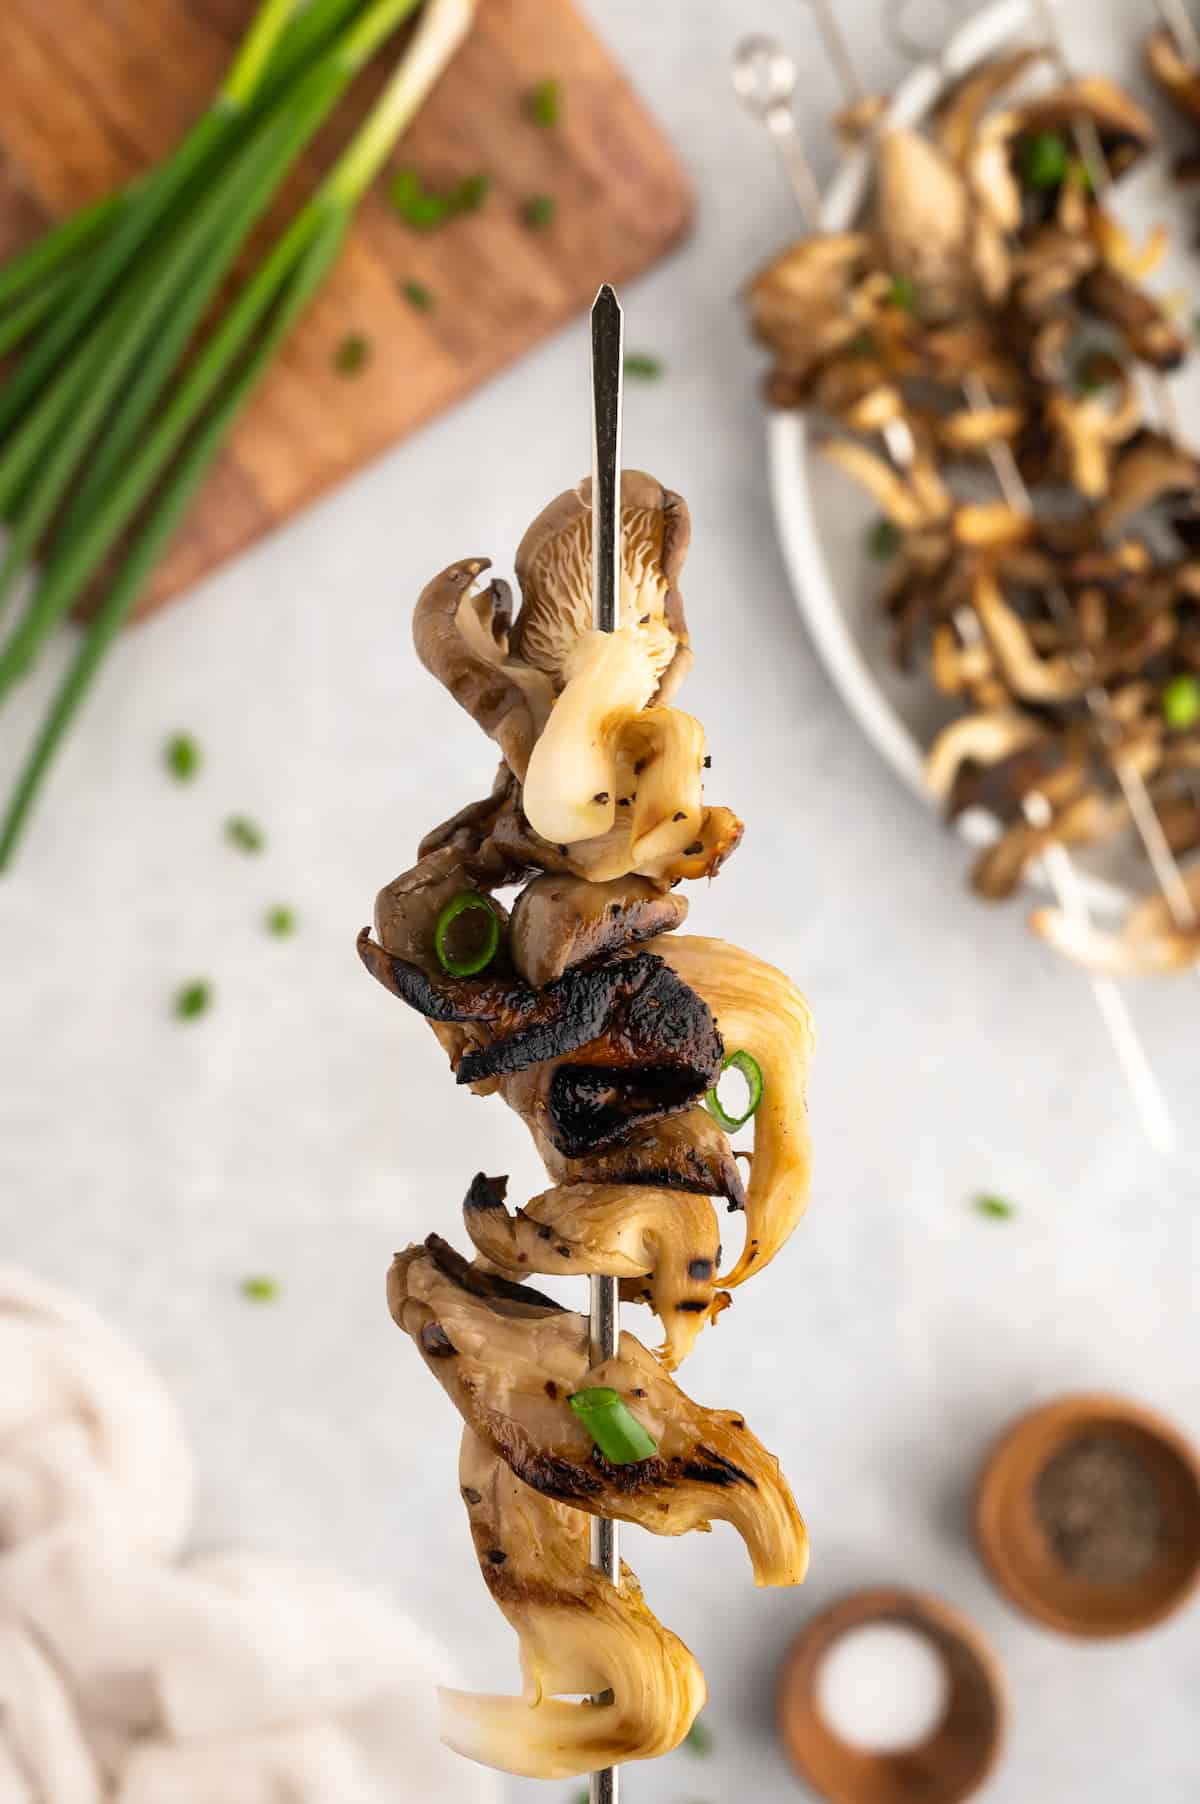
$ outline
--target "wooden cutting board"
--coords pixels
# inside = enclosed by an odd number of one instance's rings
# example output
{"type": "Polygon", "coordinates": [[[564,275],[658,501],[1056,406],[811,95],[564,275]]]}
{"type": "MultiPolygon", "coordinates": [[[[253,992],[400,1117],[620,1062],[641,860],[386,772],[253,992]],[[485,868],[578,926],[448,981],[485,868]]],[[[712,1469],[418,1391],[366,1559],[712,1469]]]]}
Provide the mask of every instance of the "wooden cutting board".
{"type": "MultiPolygon", "coordinates": [[[[262,535],[531,347],[591,301],[600,280],[626,281],[660,257],[687,229],[691,199],[681,167],[624,76],[568,0],[481,0],[476,27],[390,165],[414,167],[435,188],[484,170],[493,182],[485,207],[429,234],[413,233],[390,208],[380,183],[366,201],[340,264],[255,397],[142,603],[145,613],[262,535]],[[533,84],[551,76],[561,84],[562,122],[549,130],[529,119],[525,99],[533,84]],[[355,377],[336,372],[336,349],[351,334],[368,340],[368,362],[355,377]],[[553,225],[534,231],[522,220],[522,203],[544,193],[558,203],[553,225]],[[434,306],[419,313],[402,290],[412,280],[428,288],[434,306]]],[[[114,187],[171,147],[216,87],[252,9],[251,0],[0,0],[0,257],[29,240],[50,219],[114,187]]],[[[305,173],[310,181],[349,134],[376,91],[394,50],[382,52],[317,142],[305,173]]]]}

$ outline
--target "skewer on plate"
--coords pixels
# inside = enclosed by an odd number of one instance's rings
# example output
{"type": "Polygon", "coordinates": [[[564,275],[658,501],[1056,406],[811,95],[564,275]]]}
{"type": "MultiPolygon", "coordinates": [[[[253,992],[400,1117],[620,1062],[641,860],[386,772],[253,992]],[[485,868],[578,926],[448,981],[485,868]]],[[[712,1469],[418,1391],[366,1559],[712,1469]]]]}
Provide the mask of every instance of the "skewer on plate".
{"type": "MultiPolygon", "coordinates": [[[[777,149],[790,187],[809,232],[821,231],[822,194],[801,142],[793,109],[798,67],[789,52],[774,39],[758,36],[745,39],[734,52],[732,77],[735,93],[749,112],[765,127],[777,149]]],[[[1170,1115],[1122,992],[1111,978],[1094,975],[1089,978],[1092,994],[1136,1105],[1149,1142],[1162,1152],[1174,1144],[1170,1115]]],[[[1070,854],[1063,845],[1052,844],[1043,851],[1043,868],[1060,908],[1077,922],[1087,925],[1088,906],[1070,854]]],[[[828,0],[810,0],[823,38],[842,81],[848,106],[861,105],[864,92],[843,33],[828,0]]],[[[912,464],[915,448],[910,429],[902,419],[886,423],[882,435],[891,460],[902,469],[912,464]]],[[[1049,817],[1049,803],[1035,791],[1025,798],[1024,810],[1031,825],[1042,826],[1049,817]]],[[[954,621],[969,642],[979,634],[978,623],[968,610],[960,610],[954,621]]],[[[1003,494],[1009,475],[995,445],[986,447],[1003,494]]],[[[1154,813],[1147,794],[1146,806],[1154,813]]]]}

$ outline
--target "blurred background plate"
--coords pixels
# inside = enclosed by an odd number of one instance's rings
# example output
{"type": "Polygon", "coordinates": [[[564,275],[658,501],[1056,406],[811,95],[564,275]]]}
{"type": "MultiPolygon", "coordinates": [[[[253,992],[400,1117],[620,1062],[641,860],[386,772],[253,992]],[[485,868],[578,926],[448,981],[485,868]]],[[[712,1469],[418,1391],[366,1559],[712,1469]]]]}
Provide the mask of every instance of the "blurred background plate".
{"type": "MultiPolygon", "coordinates": [[[[888,625],[879,606],[881,567],[868,554],[866,539],[877,509],[867,495],[818,454],[813,420],[801,412],[774,410],[767,424],[772,502],[780,541],[796,601],[823,661],[848,708],[883,759],[910,789],[927,799],[923,755],[937,729],[957,712],[920,674],[905,675],[893,665],[888,625]]],[[[1105,73],[1150,107],[1161,134],[1161,149],[1114,189],[1113,210],[1140,241],[1157,220],[1171,227],[1171,246],[1153,281],[1160,295],[1195,291],[1193,191],[1174,186],[1169,171],[1175,148],[1168,112],[1142,68],[1141,47],[1153,15],[1145,0],[1110,0],[1101,8],[1085,0],[1060,0],[1056,8],[1070,59],[1079,73],[1105,73]]],[[[899,85],[886,117],[895,126],[918,126],[929,114],[949,80],[1011,45],[1044,41],[1030,0],[1000,0],[976,13],[951,38],[940,60],[915,67],[899,85]]],[[[1090,907],[1102,913],[1116,912],[1146,877],[1130,846],[1121,843],[1077,856],[1090,907]]],[[[828,189],[822,217],[826,230],[844,231],[859,218],[872,190],[873,153],[869,146],[845,157],[828,189]]],[[[1193,366],[1171,382],[1187,422],[1200,406],[1200,379],[1193,366]]],[[[995,840],[994,822],[976,809],[957,822],[963,837],[976,848],[995,840]]]]}

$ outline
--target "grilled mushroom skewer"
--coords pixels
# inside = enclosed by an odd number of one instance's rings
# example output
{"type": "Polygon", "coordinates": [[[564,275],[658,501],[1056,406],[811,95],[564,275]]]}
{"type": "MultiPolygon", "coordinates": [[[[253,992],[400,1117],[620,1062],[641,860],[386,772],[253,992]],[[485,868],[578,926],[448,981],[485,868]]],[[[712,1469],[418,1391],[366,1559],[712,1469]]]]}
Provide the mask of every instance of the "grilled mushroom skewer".
{"type": "Polygon", "coordinates": [[[487,1589],[519,1634],[525,1697],[444,1695],[443,1734],[463,1754],[517,1774],[559,1778],[590,1773],[592,1798],[610,1804],[620,1762],[653,1758],[679,1744],[706,1697],[694,1656],[651,1615],[614,1542],[618,1517],[672,1537],[728,1520],[745,1540],[758,1584],[796,1584],[808,1561],[805,1529],[779,1466],[736,1411],[710,1409],[686,1397],[670,1376],[703,1331],[780,1250],[807,1201],[809,1154],[804,1092],[813,1031],[804,1002],[783,974],[729,945],[679,934],[688,912],[680,880],[715,873],[740,840],[741,822],[703,799],[704,731],[671,703],[692,656],[678,583],[688,538],[683,500],[640,472],[618,474],[612,430],[592,483],[556,499],[525,534],[516,558],[520,611],[478,557],[448,567],[421,595],[413,627],[419,655],[504,754],[492,793],[425,835],[415,865],[381,890],[359,956],[381,986],[426,1017],[462,1088],[500,1097],[527,1122],[552,1187],[509,1212],[505,1179],[478,1173],[468,1186],[463,1217],[477,1256],[470,1262],[438,1235],[397,1255],[388,1282],[391,1311],[465,1420],[460,1484],[487,1589]],[[591,1315],[574,1314],[523,1281],[554,1272],[591,1279],[591,1315]],[[617,1299],[651,1306],[664,1331],[657,1354],[617,1328],[617,1299]],[[723,1269],[721,1206],[746,1216],[745,1243],[723,1269]],[[754,1119],[749,1182],[740,1175],[729,1136],[754,1119]],[[594,619],[586,580],[595,553],[611,608],[594,619]],[[748,1087],[741,1115],[716,1088],[730,1063],[748,1087]],[[509,909],[496,892],[522,887],[509,909]]]}

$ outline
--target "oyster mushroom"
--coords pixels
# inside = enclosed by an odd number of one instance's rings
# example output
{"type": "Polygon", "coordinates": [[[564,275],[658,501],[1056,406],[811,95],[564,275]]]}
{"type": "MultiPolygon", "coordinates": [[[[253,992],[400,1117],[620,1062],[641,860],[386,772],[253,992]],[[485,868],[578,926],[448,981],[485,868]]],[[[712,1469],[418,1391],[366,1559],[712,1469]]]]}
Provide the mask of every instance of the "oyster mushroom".
{"type": "Polygon", "coordinates": [[[729,1296],[716,1287],[721,1251],[717,1218],[710,1197],[692,1192],[644,1186],[581,1184],[547,1190],[510,1214],[504,1203],[507,1180],[477,1175],[464,1203],[464,1224],[478,1254],[495,1270],[514,1280],[540,1273],[607,1275],[622,1279],[622,1300],[647,1303],[661,1323],[665,1337],[660,1356],[666,1369],[673,1372],[692,1350],[702,1328],[729,1304],[729,1296]]]}
{"type": "Polygon", "coordinates": [[[680,851],[694,839],[702,818],[701,779],[705,738],[698,722],[663,705],[681,683],[691,659],[677,578],[686,554],[689,521],[683,501],[640,472],[626,472],[622,479],[622,574],[619,624],[614,632],[594,631],[591,622],[591,538],[590,483],[557,498],[530,527],[517,552],[516,567],[524,601],[511,640],[516,654],[552,677],[557,699],[524,773],[523,808],[533,830],[551,842],[571,844],[603,837],[615,827],[621,807],[628,807],[633,862],[640,865],[680,851]]]}
{"type": "Polygon", "coordinates": [[[475,581],[489,566],[489,560],[477,557],[448,566],[426,586],[418,601],[413,620],[413,640],[419,659],[495,742],[517,777],[523,776],[534,744],[548,719],[554,698],[553,685],[543,672],[510,655],[511,595],[507,584],[495,580],[479,591],[475,581]]]}
{"type": "Polygon", "coordinates": [[[686,1397],[650,1352],[628,1333],[621,1333],[617,1357],[590,1367],[587,1319],[519,1285],[474,1271],[445,1241],[435,1235],[394,1258],[388,1277],[388,1304],[395,1321],[411,1338],[466,1423],[531,1490],[579,1510],[634,1522],[661,1536],[708,1530],[713,1518],[729,1522],[743,1538],[758,1585],[793,1585],[803,1579],[808,1555],[805,1527],[776,1460],[751,1433],[740,1413],[708,1409],[686,1397]],[[633,1464],[610,1465],[568,1403],[572,1393],[601,1386],[614,1389],[655,1443],[655,1454],[633,1464]]]}
{"type": "Polygon", "coordinates": [[[560,979],[539,989],[502,972],[462,978],[428,971],[418,964],[389,954],[363,930],[359,937],[360,958],[381,984],[435,1023],[476,1024],[486,1029],[486,1041],[462,1053],[454,1066],[458,1084],[470,1084],[541,1067],[535,1106],[547,1133],[567,1156],[576,1156],[618,1142],[633,1130],[677,1112],[702,1097],[716,1080],[724,1052],[708,1006],[653,952],[643,951],[596,966],[569,968],[560,979]]]}
{"type": "Polygon", "coordinates": [[[1061,390],[1049,396],[1044,410],[1047,424],[1061,446],[1068,478],[1076,490],[1088,500],[1097,500],[1108,491],[1112,449],[1129,438],[1140,422],[1141,404],[1129,370],[1122,370],[1113,395],[1072,395],[1061,390]]]}
{"type": "Polygon", "coordinates": [[[561,1781],[627,1761],[655,1759],[680,1745],[707,1697],[702,1671],[682,1641],[654,1618],[628,1565],[614,1585],[589,1563],[587,1515],[525,1485],[481,1437],[464,1429],[459,1479],[483,1578],[492,1597],[518,1636],[524,1695],[499,1696],[440,1689],[441,1737],[460,1755],[523,1777],[561,1781]]]}
{"type": "Polygon", "coordinates": [[[941,730],[926,756],[925,771],[931,793],[940,803],[949,804],[961,771],[966,764],[996,765],[1045,738],[1044,728],[1033,718],[1007,706],[964,715],[941,730]]]}
{"type": "Polygon", "coordinates": [[[1036,824],[1023,820],[1011,825],[998,841],[981,855],[972,872],[972,884],[977,893],[989,900],[1005,899],[1014,894],[1030,865],[1049,845],[1082,845],[1099,843],[1109,838],[1129,821],[1128,806],[1122,798],[1104,796],[1090,791],[1053,813],[1048,820],[1036,824]]]}
{"type": "Polygon", "coordinates": [[[1118,85],[1104,76],[1087,75],[1063,83],[1025,103],[1020,110],[1020,131],[1030,135],[1057,131],[1074,135],[1081,125],[1092,126],[1099,138],[1107,168],[1116,178],[1122,175],[1153,146],[1155,136],[1153,124],[1148,114],[1118,85]]]}
{"type": "Polygon", "coordinates": [[[689,935],[672,935],[655,946],[689,988],[704,998],[715,1016],[728,1049],[747,1051],[759,1066],[763,1081],[762,1099],[754,1116],[754,1151],[746,1200],[746,1240],[739,1258],[720,1283],[734,1288],[769,1263],[793,1231],[807,1204],[810,1179],[811,1146],[806,1105],[807,1075],[815,1041],[809,1009],[796,987],[777,969],[727,942],[689,935]]]}
{"type": "Polygon", "coordinates": [[[571,967],[678,927],[687,919],[688,900],[676,891],[665,892],[648,878],[628,877],[598,884],[568,875],[544,875],[529,883],[513,905],[508,946],[514,968],[536,989],[559,978],[571,967]]]}
{"type": "Polygon", "coordinates": [[[751,323],[756,336],[774,351],[779,372],[801,384],[810,378],[819,364],[852,343],[871,323],[873,310],[858,293],[872,268],[872,240],[867,234],[815,234],[789,247],[751,282],[748,295],[751,323]]]}
{"type": "Polygon", "coordinates": [[[876,218],[885,265],[893,274],[912,281],[922,317],[934,320],[952,316],[970,304],[977,287],[971,257],[971,200],[962,175],[936,145],[914,131],[892,129],[881,138],[878,153],[878,194],[876,218]]]}
{"type": "Polygon", "coordinates": [[[1195,120],[1200,120],[1200,70],[1188,63],[1181,53],[1174,35],[1165,25],[1159,25],[1149,35],[1146,46],[1146,62],[1153,77],[1184,113],[1195,120]]]}
{"type": "MultiPolygon", "coordinates": [[[[1200,964],[1200,926],[1178,927],[1166,896],[1155,894],[1131,908],[1118,932],[1108,931],[1086,921],[1080,922],[1056,909],[1036,910],[1029,921],[1032,930],[1063,955],[1097,973],[1115,976],[1160,975],[1200,964]]],[[[1194,912],[1200,919],[1200,866],[1194,866],[1184,874],[1184,882],[1194,912]]]]}

